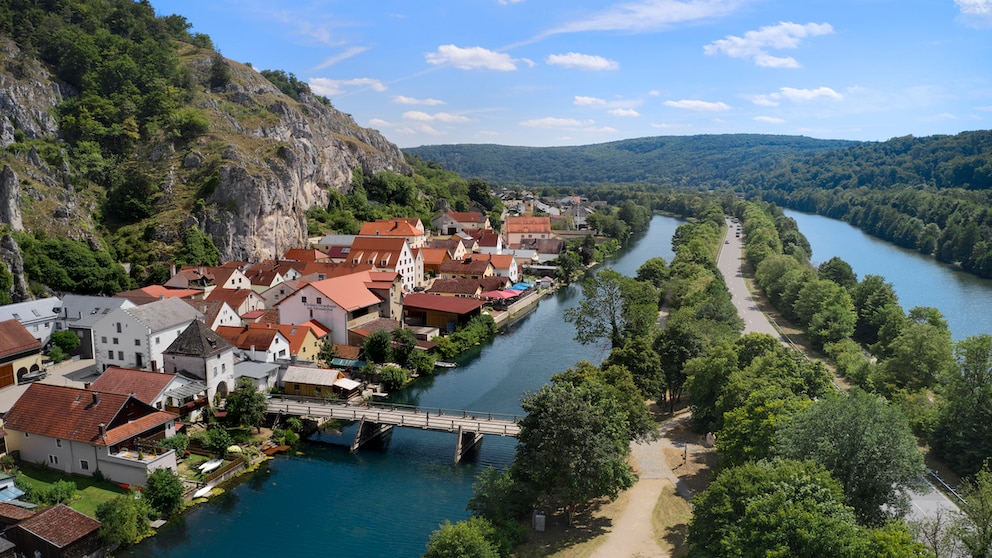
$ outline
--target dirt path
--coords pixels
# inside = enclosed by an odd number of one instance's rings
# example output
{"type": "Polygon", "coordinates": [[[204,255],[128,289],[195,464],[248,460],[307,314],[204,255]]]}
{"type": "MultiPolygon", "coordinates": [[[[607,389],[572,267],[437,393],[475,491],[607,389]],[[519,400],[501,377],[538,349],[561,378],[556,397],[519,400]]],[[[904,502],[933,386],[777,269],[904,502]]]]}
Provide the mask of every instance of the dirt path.
{"type": "Polygon", "coordinates": [[[649,443],[632,443],[632,456],[639,479],[627,493],[628,498],[627,505],[613,521],[613,528],[609,533],[605,542],[592,554],[593,558],[635,557],[640,558],[667,558],[671,555],[659,545],[658,540],[663,534],[656,533],[652,519],[656,505],[666,487],[674,487],[683,498],[690,499],[693,493],[686,483],[675,474],[666,461],[665,449],[677,448],[670,436],[672,430],[684,427],[688,414],[667,422],[661,426],[659,439],[649,443]]]}

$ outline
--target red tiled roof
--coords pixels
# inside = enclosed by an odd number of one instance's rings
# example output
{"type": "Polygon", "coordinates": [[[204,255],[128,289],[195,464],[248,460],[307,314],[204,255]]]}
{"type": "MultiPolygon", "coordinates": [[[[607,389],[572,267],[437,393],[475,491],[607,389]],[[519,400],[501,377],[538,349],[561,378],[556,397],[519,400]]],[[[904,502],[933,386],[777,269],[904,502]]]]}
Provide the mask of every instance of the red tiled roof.
{"type": "Polygon", "coordinates": [[[157,411],[149,405],[127,395],[109,393],[47,384],[33,383],[18,399],[4,417],[6,429],[99,445],[109,445],[165,423],[177,417],[171,413],[157,411]],[[100,439],[99,424],[105,425],[107,435],[100,439]],[[127,435],[136,429],[134,434],[127,435]]]}
{"type": "Polygon", "coordinates": [[[467,223],[484,223],[488,217],[479,212],[452,212],[450,211],[446,213],[450,218],[458,222],[467,223]]]}
{"type": "Polygon", "coordinates": [[[90,390],[124,395],[132,394],[140,400],[151,405],[176,376],[171,374],[110,366],[90,386],[90,390]]]}
{"type": "Polygon", "coordinates": [[[35,350],[41,350],[41,343],[28,332],[18,320],[14,319],[4,321],[0,322],[0,358],[35,350]]]}
{"type": "Polygon", "coordinates": [[[365,284],[370,282],[369,272],[362,272],[313,282],[309,284],[338,306],[348,311],[371,306],[382,302],[365,284]]]}
{"type": "Polygon", "coordinates": [[[447,259],[450,259],[447,248],[423,248],[419,250],[424,260],[424,265],[439,265],[447,259]]]}
{"type": "Polygon", "coordinates": [[[298,354],[306,340],[308,334],[312,331],[310,327],[304,324],[296,325],[290,325],[280,324],[276,326],[279,332],[289,341],[291,354],[298,354]]]}
{"type": "Polygon", "coordinates": [[[236,310],[248,299],[253,296],[259,298],[257,294],[252,289],[236,289],[214,288],[205,300],[224,302],[228,303],[232,308],[236,310]]]}
{"type": "Polygon", "coordinates": [[[331,330],[320,322],[316,320],[309,320],[301,325],[308,326],[312,330],[317,338],[320,339],[327,335],[331,330]]]}
{"type": "Polygon", "coordinates": [[[404,307],[415,308],[425,310],[433,310],[457,314],[467,314],[482,307],[484,302],[480,300],[471,298],[441,296],[423,293],[413,293],[405,296],[403,300],[404,307]]]}
{"type": "Polygon", "coordinates": [[[547,217],[518,217],[508,216],[503,224],[504,230],[508,233],[551,233],[550,219],[547,217]]]}
{"type": "Polygon", "coordinates": [[[354,346],[334,344],[335,354],[339,358],[350,360],[358,360],[362,348],[354,346]]]}
{"type": "Polygon", "coordinates": [[[458,274],[483,275],[492,264],[488,260],[472,257],[468,257],[463,260],[446,260],[442,262],[439,268],[440,273],[453,273],[458,274]]]}
{"type": "Polygon", "coordinates": [[[0,505],[0,518],[2,518],[14,521],[21,521],[35,515],[35,512],[3,501],[0,505]]]}
{"type": "Polygon", "coordinates": [[[127,299],[137,305],[141,305],[165,298],[179,298],[183,299],[192,297],[202,295],[203,291],[199,289],[189,289],[171,288],[159,285],[150,285],[145,287],[128,291],[124,291],[116,294],[116,297],[127,299]]]}
{"type": "Polygon", "coordinates": [[[434,280],[427,292],[434,293],[467,294],[475,295],[481,293],[481,287],[479,279],[463,278],[445,279],[439,278],[434,280]]]}
{"type": "Polygon", "coordinates": [[[313,262],[322,260],[326,260],[329,256],[325,253],[314,249],[295,248],[287,251],[282,258],[285,260],[293,260],[305,262],[313,262]]]}
{"type": "Polygon", "coordinates": [[[417,219],[410,219],[399,218],[393,219],[378,221],[364,223],[361,228],[359,234],[361,236],[407,237],[424,236],[424,234],[415,225],[417,219]]]}
{"type": "Polygon", "coordinates": [[[259,350],[265,350],[270,347],[279,331],[275,325],[267,323],[256,323],[252,322],[242,327],[236,326],[220,326],[215,330],[217,334],[236,347],[243,349],[249,349],[253,347],[259,350]]]}
{"type": "Polygon", "coordinates": [[[58,548],[63,548],[98,530],[100,526],[100,522],[81,513],[63,504],[59,504],[26,519],[15,526],[38,537],[58,548]]]}

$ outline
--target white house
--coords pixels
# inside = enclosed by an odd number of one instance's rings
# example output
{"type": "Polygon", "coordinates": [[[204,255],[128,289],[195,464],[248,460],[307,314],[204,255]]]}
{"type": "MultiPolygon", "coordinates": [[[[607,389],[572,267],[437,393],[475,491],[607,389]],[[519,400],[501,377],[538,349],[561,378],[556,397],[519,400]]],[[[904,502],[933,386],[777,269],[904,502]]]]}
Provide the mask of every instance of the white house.
{"type": "Polygon", "coordinates": [[[137,305],[126,298],[68,294],[62,297],[62,307],[59,317],[59,329],[75,332],[81,341],[80,345],[73,353],[85,359],[94,358],[94,338],[93,331],[97,323],[103,319],[114,309],[133,308],[137,305]]]}
{"type": "Polygon", "coordinates": [[[235,365],[235,347],[199,320],[195,320],[185,328],[163,353],[165,372],[174,373],[203,382],[208,401],[213,402],[216,393],[225,398],[229,391],[235,387],[234,369],[235,365]]]}
{"type": "Polygon", "coordinates": [[[349,253],[349,262],[355,264],[368,264],[381,271],[394,271],[400,274],[404,289],[408,292],[412,292],[415,287],[423,284],[424,278],[423,258],[419,251],[415,255],[406,239],[401,237],[365,237],[359,236],[355,240],[349,253]]]}
{"type": "Polygon", "coordinates": [[[313,319],[331,328],[332,343],[346,345],[348,329],[358,326],[381,317],[385,303],[370,288],[375,282],[371,272],[364,271],[309,283],[284,298],[276,304],[282,324],[301,324],[313,319]]]}
{"type": "Polygon", "coordinates": [[[215,332],[231,345],[238,349],[241,354],[249,360],[263,362],[274,362],[278,359],[290,359],[291,353],[290,341],[281,333],[275,325],[264,323],[250,323],[243,326],[237,327],[221,326],[215,332]]]}
{"type": "Polygon", "coordinates": [[[98,470],[106,479],[117,483],[145,486],[149,472],[159,468],[177,469],[175,450],[159,450],[150,442],[174,435],[177,415],[156,409],[133,396],[38,383],[32,383],[4,416],[5,439],[7,452],[18,452],[21,460],[31,463],[44,463],[50,468],[64,473],[91,476],[98,470]]]}
{"type": "Polygon", "coordinates": [[[58,319],[62,304],[58,296],[0,306],[0,322],[12,319],[16,320],[36,339],[44,346],[48,343],[52,332],[57,330],[59,324],[58,319]]]}
{"type": "Polygon", "coordinates": [[[181,299],[168,298],[131,308],[118,308],[111,311],[94,326],[94,346],[97,369],[102,370],[110,366],[144,369],[161,370],[163,365],[162,354],[190,323],[203,318],[202,314],[181,299]]]}

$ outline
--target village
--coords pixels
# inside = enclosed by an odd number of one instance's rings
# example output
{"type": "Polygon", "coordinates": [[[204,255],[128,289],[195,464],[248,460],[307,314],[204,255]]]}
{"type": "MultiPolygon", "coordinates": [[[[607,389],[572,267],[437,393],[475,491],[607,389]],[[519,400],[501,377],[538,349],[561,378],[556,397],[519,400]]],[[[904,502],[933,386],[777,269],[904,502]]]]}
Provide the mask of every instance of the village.
{"type": "MultiPolygon", "coordinates": [[[[397,218],[365,223],[357,235],[329,235],[309,239],[309,246],[291,248],[274,260],[173,267],[168,281],[106,297],[71,294],[0,306],[0,402],[3,466],[38,465],[59,476],[109,481],[124,489],[142,490],[153,471],[167,468],[182,478],[185,502],[210,495],[211,490],[271,453],[288,449],[287,439],[274,437],[246,448],[234,443],[218,452],[191,441],[188,448],[172,448],[162,441],[203,431],[207,422],[224,421],[226,399],[240,385],[250,384],[258,393],[329,401],[358,406],[388,394],[369,369],[362,347],[375,332],[408,330],[416,341],[415,351],[431,352],[439,342],[479,316],[489,315],[498,327],[533,308],[544,294],[554,289],[555,261],[565,248],[565,238],[592,235],[583,218],[593,211],[577,197],[563,198],[550,205],[528,196],[527,200],[507,200],[501,230],[496,231],[482,211],[439,211],[427,225],[417,218],[397,218]],[[71,332],[80,342],[61,362],[52,362],[53,337],[71,332]]],[[[6,539],[0,539],[0,557],[39,552],[46,556],[79,556],[100,549],[99,520],[61,503],[47,508],[31,503],[10,475],[0,475],[0,522],[8,527],[6,539]]],[[[437,361],[436,366],[455,366],[452,362],[437,361]]]]}

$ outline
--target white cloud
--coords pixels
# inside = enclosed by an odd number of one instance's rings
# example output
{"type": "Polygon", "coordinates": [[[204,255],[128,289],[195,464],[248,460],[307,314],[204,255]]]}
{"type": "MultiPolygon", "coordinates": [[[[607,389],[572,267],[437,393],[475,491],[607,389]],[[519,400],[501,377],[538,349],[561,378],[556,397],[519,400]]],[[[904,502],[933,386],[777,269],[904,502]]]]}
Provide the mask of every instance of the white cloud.
{"type": "Polygon", "coordinates": [[[717,17],[732,13],[741,4],[740,0],[698,0],[692,1],[664,0],[643,0],[612,5],[605,10],[587,17],[571,21],[542,33],[538,38],[557,34],[594,31],[622,31],[638,33],[650,32],[671,27],[673,24],[717,17]]]}
{"type": "Polygon", "coordinates": [[[663,103],[670,107],[696,111],[716,112],[729,110],[731,107],[725,103],[721,102],[711,102],[699,100],[684,100],[674,101],[670,100],[663,103]]]}
{"type": "Polygon", "coordinates": [[[399,104],[414,105],[425,105],[427,106],[442,105],[446,103],[441,100],[431,98],[421,99],[399,95],[393,98],[393,101],[399,104]]]}
{"type": "Polygon", "coordinates": [[[781,118],[774,117],[768,116],[757,116],[753,118],[755,121],[774,124],[780,124],[785,122],[785,120],[781,118]]]}
{"type": "Polygon", "coordinates": [[[977,110],[982,111],[987,111],[992,112],[992,105],[988,105],[990,106],[982,106],[976,107],[977,110]]]}
{"type": "Polygon", "coordinates": [[[612,109],[608,111],[611,115],[615,116],[626,117],[639,117],[640,113],[633,109],[618,108],[616,109],[612,109]]]}
{"type": "Polygon", "coordinates": [[[519,122],[522,126],[542,128],[565,128],[576,129],[590,126],[595,122],[591,121],[580,121],[575,119],[571,119],[551,117],[544,117],[546,118],[535,119],[519,122]]]}
{"type": "Polygon", "coordinates": [[[356,78],[348,80],[334,80],[327,78],[309,78],[309,84],[313,92],[319,95],[330,96],[339,95],[345,93],[347,88],[352,88],[358,90],[371,89],[378,92],[386,91],[387,87],[379,80],[371,78],[356,78]]]}
{"type": "Polygon", "coordinates": [[[747,31],[743,37],[729,35],[724,39],[718,40],[703,47],[705,55],[725,54],[733,58],[751,58],[758,66],[776,68],[797,68],[801,65],[792,57],[779,57],[769,54],[768,49],[793,49],[798,47],[803,39],[814,36],[831,34],[835,31],[829,23],[820,24],[812,23],[804,25],[788,22],[781,22],[777,25],[763,27],[758,30],[747,31]]]}
{"type": "Polygon", "coordinates": [[[619,64],[615,61],[599,56],[570,52],[566,54],[549,55],[545,61],[550,65],[558,65],[568,68],[584,70],[615,70],[619,68],[619,64]]]}
{"type": "Polygon", "coordinates": [[[788,87],[782,87],[778,92],[767,94],[757,95],[751,98],[752,103],[759,106],[778,106],[782,100],[788,100],[794,102],[806,102],[824,99],[838,101],[843,100],[843,95],[828,87],[821,87],[814,89],[800,89],[788,87]]]}
{"type": "Polygon", "coordinates": [[[369,119],[368,125],[371,127],[384,128],[391,127],[392,124],[382,119],[377,118],[369,119]]]}
{"type": "Polygon", "coordinates": [[[949,121],[960,120],[956,115],[950,113],[944,112],[945,113],[936,114],[926,119],[929,121],[949,121]]]}
{"type": "Polygon", "coordinates": [[[499,5],[509,5],[519,3],[525,1],[523,0],[498,0],[499,5]]]}
{"type": "Polygon", "coordinates": [[[690,124],[685,124],[663,123],[653,123],[650,125],[654,128],[666,130],[675,129],[691,128],[693,126],[690,124]]]}
{"type": "Polygon", "coordinates": [[[574,99],[573,104],[579,106],[605,106],[607,102],[603,99],[594,97],[582,96],[575,96],[574,99]]]}
{"type": "Polygon", "coordinates": [[[662,93],[658,90],[650,90],[648,93],[649,96],[660,96],[661,94],[662,93]]]}
{"type": "Polygon", "coordinates": [[[413,126],[406,126],[395,129],[396,133],[411,135],[418,135],[441,136],[445,135],[445,131],[438,130],[426,124],[425,125],[413,126]]]}
{"type": "Polygon", "coordinates": [[[441,113],[430,114],[422,111],[410,111],[403,113],[402,117],[407,120],[426,122],[461,123],[470,122],[473,120],[468,117],[441,112],[441,113]]]}
{"type": "Polygon", "coordinates": [[[327,58],[323,61],[312,68],[311,71],[318,71],[334,65],[342,61],[362,53],[368,50],[368,47],[360,47],[356,46],[347,48],[344,52],[327,58]]]}
{"type": "Polygon", "coordinates": [[[984,27],[992,26],[992,0],[955,0],[955,3],[960,11],[960,19],[967,23],[975,26],[984,27]]]}
{"type": "Polygon", "coordinates": [[[516,63],[518,60],[514,59],[507,54],[494,51],[480,47],[463,48],[448,44],[439,46],[436,52],[426,53],[426,59],[428,63],[436,65],[451,65],[459,69],[467,70],[476,69],[487,69],[501,71],[512,71],[517,69],[516,63]]]}

